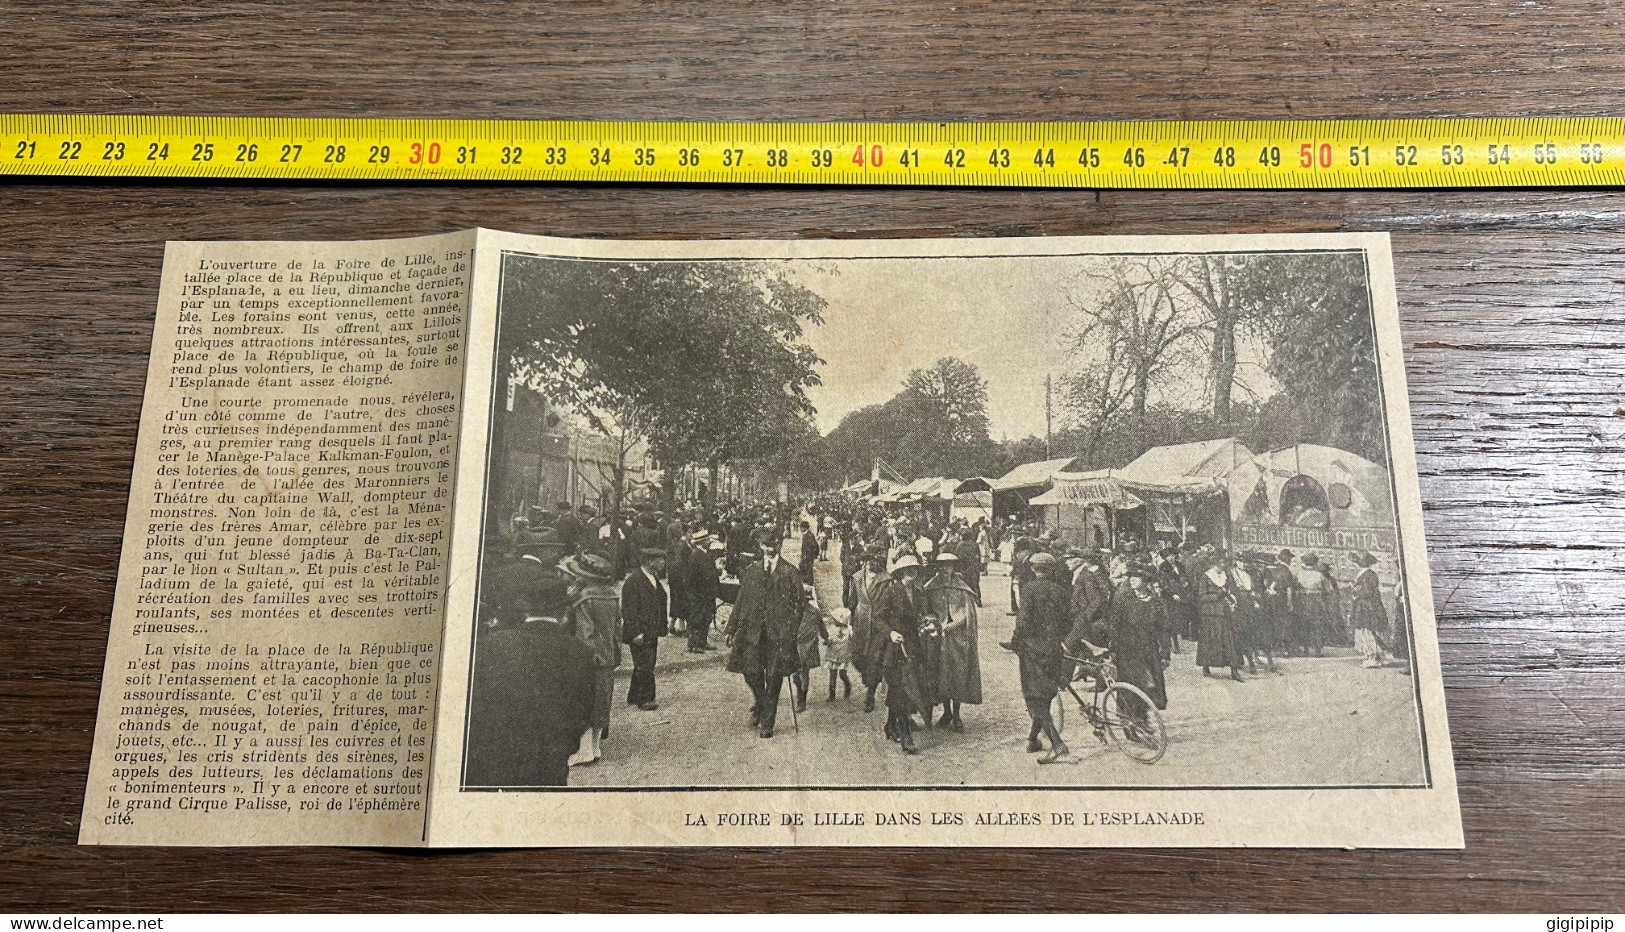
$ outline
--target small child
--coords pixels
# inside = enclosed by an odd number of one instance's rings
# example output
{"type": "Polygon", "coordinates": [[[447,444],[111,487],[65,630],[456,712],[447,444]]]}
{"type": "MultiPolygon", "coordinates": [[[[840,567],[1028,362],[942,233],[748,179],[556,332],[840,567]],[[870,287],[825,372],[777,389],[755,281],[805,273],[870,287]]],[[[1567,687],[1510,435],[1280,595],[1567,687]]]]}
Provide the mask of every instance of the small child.
{"type": "Polygon", "coordinates": [[[836,697],[837,678],[843,686],[843,698],[851,696],[851,683],[848,673],[853,651],[852,638],[851,611],[845,607],[836,609],[829,615],[828,638],[826,653],[826,666],[829,671],[829,688],[827,701],[834,701],[836,697]]]}

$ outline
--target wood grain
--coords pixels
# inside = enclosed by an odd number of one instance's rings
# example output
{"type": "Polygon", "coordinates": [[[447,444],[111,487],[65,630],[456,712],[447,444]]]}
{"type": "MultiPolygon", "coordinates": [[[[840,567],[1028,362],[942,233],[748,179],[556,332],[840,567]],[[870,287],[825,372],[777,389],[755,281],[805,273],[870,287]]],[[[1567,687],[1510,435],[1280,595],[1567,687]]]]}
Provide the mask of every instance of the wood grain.
{"type": "MultiPolygon", "coordinates": [[[[9,181],[0,197],[0,791],[0,910],[1152,909],[1625,910],[1625,564],[1625,323],[1616,310],[1625,276],[1625,200],[1607,190],[1227,193],[771,188],[110,184],[9,181]],[[498,851],[425,853],[311,849],[123,849],[74,846],[164,240],[378,238],[476,226],[594,237],[964,236],[1337,230],[1392,230],[1448,697],[1469,847],[1462,853],[1269,851],[498,851]]],[[[0,111],[686,119],[1054,119],[1614,115],[1625,113],[1625,9],[1611,2],[1237,3],[1220,0],[1076,3],[581,2],[364,2],[75,5],[14,0],[6,5],[7,53],[0,57],[0,111]]]]}

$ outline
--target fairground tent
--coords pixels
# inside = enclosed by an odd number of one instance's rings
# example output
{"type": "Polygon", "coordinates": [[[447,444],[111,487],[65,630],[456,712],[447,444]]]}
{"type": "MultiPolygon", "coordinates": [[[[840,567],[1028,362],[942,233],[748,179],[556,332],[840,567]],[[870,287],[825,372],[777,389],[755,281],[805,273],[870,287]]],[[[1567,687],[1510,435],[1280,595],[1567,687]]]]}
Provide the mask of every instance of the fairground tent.
{"type": "Polygon", "coordinates": [[[1219,439],[1151,448],[1113,475],[1116,480],[1129,490],[1153,493],[1197,495],[1216,494],[1227,489],[1226,480],[1237,467],[1253,459],[1254,453],[1234,438],[1219,439]]]}
{"type": "Polygon", "coordinates": [[[1065,458],[1048,460],[1018,465],[1001,477],[988,482],[990,489],[995,492],[1012,491],[1022,489],[1046,487],[1052,483],[1054,475],[1074,465],[1076,458],[1065,458]]]}
{"type": "Polygon", "coordinates": [[[896,491],[897,500],[904,502],[931,499],[951,500],[956,486],[959,484],[959,480],[940,477],[924,477],[913,481],[908,485],[896,491]]]}
{"type": "Polygon", "coordinates": [[[1072,545],[1101,546],[1111,542],[1117,520],[1116,515],[1141,509],[1146,503],[1121,485],[1114,476],[1119,471],[1106,469],[1087,472],[1059,472],[1054,475],[1052,488],[1028,501],[1029,506],[1042,508],[1045,528],[1053,530],[1072,545]]]}
{"type": "Polygon", "coordinates": [[[1233,471],[1227,480],[1232,518],[1238,523],[1317,527],[1392,528],[1394,521],[1387,469],[1354,454],[1326,446],[1303,444],[1260,455],[1233,471]]]}
{"type": "Polygon", "coordinates": [[[1096,505],[1119,510],[1126,510],[1141,507],[1143,502],[1116,480],[1120,470],[1105,469],[1086,472],[1060,472],[1055,474],[1053,487],[1048,491],[1030,500],[1029,504],[1035,506],[1085,506],[1096,505]]]}
{"type": "Polygon", "coordinates": [[[1286,547],[1299,554],[1314,553],[1331,566],[1352,566],[1353,557],[1363,551],[1376,557],[1378,574],[1385,586],[1399,582],[1398,543],[1388,470],[1350,452],[1330,447],[1304,444],[1260,455],[1230,476],[1228,493],[1234,542],[1238,548],[1272,552],[1286,547]]]}
{"type": "Polygon", "coordinates": [[[846,487],[843,491],[854,491],[872,501],[882,501],[887,496],[896,492],[901,486],[897,483],[884,479],[870,479],[860,481],[846,487]]]}
{"type": "Polygon", "coordinates": [[[957,484],[958,480],[945,479],[941,477],[922,477],[906,484],[893,485],[889,491],[874,498],[875,502],[888,503],[902,503],[922,501],[941,497],[939,491],[946,487],[949,500],[951,499],[952,489],[957,484]]]}
{"type": "Polygon", "coordinates": [[[1195,540],[1216,543],[1228,542],[1228,509],[1225,502],[1228,475],[1240,464],[1253,459],[1253,452],[1232,437],[1152,448],[1120,470],[1113,471],[1110,480],[1147,507],[1138,510],[1114,509],[1114,536],[1126,534],[1150,543],[1160,540],[1167,543],[1195,540]]]}

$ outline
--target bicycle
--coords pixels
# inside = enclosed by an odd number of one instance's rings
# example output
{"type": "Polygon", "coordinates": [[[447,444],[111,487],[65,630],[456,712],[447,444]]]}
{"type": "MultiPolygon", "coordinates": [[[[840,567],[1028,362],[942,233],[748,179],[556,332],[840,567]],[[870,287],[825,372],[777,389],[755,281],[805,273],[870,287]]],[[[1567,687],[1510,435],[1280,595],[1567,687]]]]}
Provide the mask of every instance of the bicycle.
{"type": "Polygon", "coordinates": [[[1134,684],[1116,681],[1116,668],[1108,649],[1090,657],[1079,657],[1063,651],[1065,658],[1077,666],[1074,681],[1087,676],[1098,684],[1090,700],[1085,700],[1069,682],[1064,688],[1077,700],[1081,711],[1102,744],[1111,744],[1131,758],[1143,764],[1154,764],[1163,757],[1167,747],[1166,728],[1159,711],[1146,693],[1134,684]]]}

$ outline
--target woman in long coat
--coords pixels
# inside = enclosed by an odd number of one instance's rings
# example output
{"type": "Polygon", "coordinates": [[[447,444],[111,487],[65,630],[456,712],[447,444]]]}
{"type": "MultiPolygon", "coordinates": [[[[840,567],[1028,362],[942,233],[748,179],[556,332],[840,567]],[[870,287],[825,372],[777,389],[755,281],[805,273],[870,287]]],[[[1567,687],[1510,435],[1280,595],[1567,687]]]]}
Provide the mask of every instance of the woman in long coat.
{"type": "Polygon", "coordinates": [[[1138,687],[1150,697],[1158,709],[1167,709],[1167,696],[1160,653],[1165,627],[1165,602],[1147,583],[1156,574],[1153,569],[1142,564],[1130,564],[1127,568],[1127,581],[1113,596],[1107,614],[1108,642],[1119,679],[1138,687]]]}
{"type": "Polygon", "coordinates": [[[892,577],[877,588],[874,607],[876,632],[886,638],[878,656],[869,660],[881,669],[883,678],[887,685],[887,737],[900,742],[906,754],[918,753],[913,738],[912,715],[931,707],[920,682],[918,666],[922,653],[920,629],[925,601],[916,581],[920,563],[910,554],[899,560],[892,570],[892,577]]]}
{"type": "Polygon", "coordinates": [[[618,632],[620,617],[620,600],[612,584],[612,568],[608,560],[600,555],[590,553],[566,562],[566,568],[581,581],[570,610],[570,627],[574,635],[591,649],[595,665],[591,726],[583,737],[580,749],[571,759],[572,764],[588,764],[602,757],[601,741],[608,736],[614,696],[614,671],[622,661],[621,642],[618,632]]]}
{"type": "Polygon", "coordinates": [[[1385,657],[1377,638],[1389,632],[1389,621],[1382,597],[1380,580],[1374,568],[1377,561],[1372,555],[1360,550],[1351,557],[1359,570],[1351,586],[1350,611],[1349,620],[1356,646],[1365,658],[1362,666],[1370,668],[1381,666],[1385,657]]]}
{"type": "Polygon", "coordinates": [[[941,657],[935,698],[946,707],[938,724],[962,733],[961,703],[979,704],[983,701],[979,659],[978,601],[974,592],[958,573],[959,559],[952,553],[946,552],[937,559],[941,568],[926,590],[928,612],[938,620],[941,632],[941,657]]]}
{"type": "Polygon", "coordinates": [[[1239,669],[1242,660],[1234,612],[1237,599],[1232,591],[1232,583],[1216,552],[1199,553],[1197,564],[1204,567],[1193,579],[1200,628],[1196,662],[1205,675],[1211,676],[1211,666],[1228,666],[1232,680],[1241,681],[1239,669]]]}

